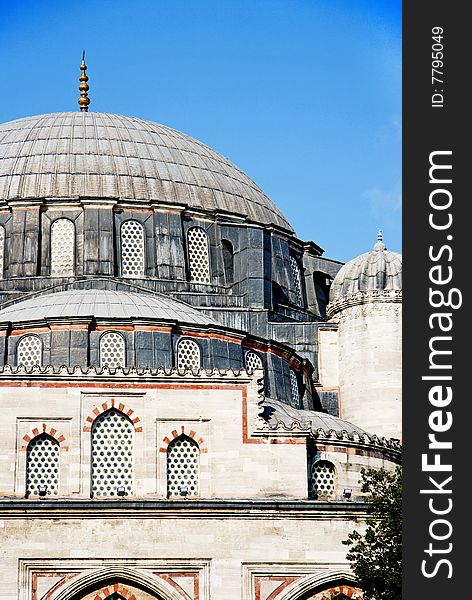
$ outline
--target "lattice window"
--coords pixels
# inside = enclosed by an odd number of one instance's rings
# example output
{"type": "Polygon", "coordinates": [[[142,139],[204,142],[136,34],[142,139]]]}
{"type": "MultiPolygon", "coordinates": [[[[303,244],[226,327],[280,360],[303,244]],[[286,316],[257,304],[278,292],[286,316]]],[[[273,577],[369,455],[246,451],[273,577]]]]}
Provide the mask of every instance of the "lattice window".
{"type": "Polygon", "coordinates": [[[317,498],[321,497],[326,498],[332,498],[335,494],[335,469],[332,463],[322,460],[324,461],[318,461],[313,463],[311,469],[311,484],[313,497],[317,498]]]}
{"type": "Polygon", "coordinates": [[[59,486],[59,443],[45,433],[30,441],[27,448],[26,469],[26,495],[57,495],[59,486]]]}
{"type": "Polygon", "coordinates": [[[107,366],[111,368],[124,367],[126,363],[125,356],[125,342],[121,334],[111,331],[103,334],[100,339],[100,367],[107,366]]]}
{"type": "Polygon", "coordinates": [[[168,496],[198,496],[199,492],[199,458],[200,452],[197,443],[189,437],[182,435],[171,442],[168,447],[167,452],[167,488],[168,496]]]}
{"type": "Polygon", "coordinates": [[[145,256],[144,229],[142,224],[134,220],[128,220],[123,223],[121,227],[121,271],[123,277],[144,277],[145,273],[145,256]]]}
{"type": "Polygon", "coordinates": [[[200,348],[197,342],[186,338],[179,340],[177,347],[177,367],[180,369],[186,369],[197,370],[201,368],[201,357],[200,348]]]}
{"type": "Polygon", "coordinates": [[[134,428],[129,418],[119,411],[112,409],[97,417],[93,424],[91,434],[92,473],[91,486],[92,495],[105,497],[128,495],[133,494],[134,428]]]}
{"type": "Polygon", "coordinates": [[[295,293],[296,299],[296,304],[299,306],[303,306],[303,296],[302,289],[301,274],[299,265],[296,259],[292,256],[290,256],[290,262],[292,275],[293,285],[295,293]]]}
{"type": "Polygon", "coordinates": [[[3,279],[4,275],[4,264],[5,244],[5,231],[4,227],[0,225],[0,279],[3,279]]]}
{"type": "Polygon", "coordinates": [[[293,403],[296,408],[300,408],[300,394],[298,377],[294,369],[290,369],[290,382],[291,394],[293,403]]]}
{"type": "Polygon", "coordinates": [[[247,372],[251,372],[255,370],[259,370],[263,369],[263,364],[261,359],[259,355],[252,351],[248,351],[245,356],[245,364],[247,372]]]}
{"type": "Polygon", "coordinates": [[[191,281],[203,283],[210,283],[210,270],[209,259],[208,240],[206,232],[202,229],[198,227],[193,227],[188,230],[187,236],[189,268],[191,281]]]}
{"type": "Polygon", "coordinates": [[[41,365],[42,361],[42,346],[41,341],[37,335],[28,334],[22,337],[18,343],[17,350],[17,364],[29,367],[36,365],[41,365]]]}
{"type": "Polygon", "coordinates": [[[75,228],[74,223],[70,220],[65,218],[61,218],[54,221],[51,226],[51,276],[61,277],[74,276],[75,237],[75,228]]]}

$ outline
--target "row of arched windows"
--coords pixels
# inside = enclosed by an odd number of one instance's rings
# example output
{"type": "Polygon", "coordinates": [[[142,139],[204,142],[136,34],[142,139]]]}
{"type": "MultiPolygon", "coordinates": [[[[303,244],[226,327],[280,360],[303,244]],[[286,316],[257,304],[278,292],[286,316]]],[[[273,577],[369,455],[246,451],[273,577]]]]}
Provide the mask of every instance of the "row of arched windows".
{"type": "MultiPolygon", "coordinates": [[[[99,361],[100,367],[118,368],[126,366],[126,349],[124,337],[118,331],[106,331],[101,335],[99,343],[99,361]]],[[[40,338],[35,334],[28,334],[21,337],[17,346],[17,364],[29,367],[42,364],[42,344],[40,338]]],[[[201,352],[199,344],[194,340],[187,338],[181,338],[177,344],[177,355],[176,364],[177,368],[197,370],[201,368],[201,352]]],[[[259,355],[252,351],[248,351],[245,355],[245,367],[250,372],[257,369],[263,369],[263,363],[259,355]]]]}
{"type": "MultiPolygon", "coordinates": [[[[50,274],[54,277],[62,277],[75,276],[75,257],[76,235],[74,222],[67,218],[59,218],[51,223],[50,236],[50,274]]],[[[120,227],[121,273],[122,277],[133,277],[140,278],[145,276],[146,259],[145,246],[145,233],[143,225],[135,220],[126,220],[120,227]]],[[[201,283],[211,283],[208,235],[205,230],[199,227],[191,227],[187,232],[187,249],[190,281],[201,283]]],[[[233,247],[229,241],[223,240],[222,245],[223,259],[225,270],[226,283],[233,284],[233,247]]],[[[4,275],[4,255],[5,233],[4,227],[0,225],[0,278],[4,275]]]]}
{"type": "MultiPolygon", "coordinates": [[[[96,418],[91,429],[91,497],[112,497],[129,496],[134,494],[134,426],[126,415],[115,409],[111,409],[96,418]]],[[[30,441],[26,451],[26,496],[58,496],[60,487],[60,449],[58,441],[44,432],[30,441]]],[[[200,448],[196,441],[183,434],[168,444],[166,459],[167,496],[199,496],[200,448]]]]}

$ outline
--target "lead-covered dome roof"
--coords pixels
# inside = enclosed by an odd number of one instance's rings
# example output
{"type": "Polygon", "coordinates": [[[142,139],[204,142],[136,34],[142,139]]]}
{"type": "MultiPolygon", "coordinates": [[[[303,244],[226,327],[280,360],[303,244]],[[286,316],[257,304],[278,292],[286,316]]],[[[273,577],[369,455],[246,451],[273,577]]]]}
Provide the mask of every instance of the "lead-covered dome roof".
{"type": "Polygon", "coordinates": [[[378,239],[372,250],[359,256],[343,265],[336,275],[331,285],[329,298],[330,304],[357,294],[361,292],[367,292],[377,290],[402,291],[402,255],[388,250],[382,240],[381,232],[379,232],[378,239]]]}
{"type": "Polygon", "coordinates": [[[99,112],[65,112],[28,117],[0,124],[0,198],[7,201],[40,198],[110,198],[128,201],[151,201],[183,204],[190,208],[212,211],[225,211],[248,217],[252,221],[264,224],[273,224],[292,231],[288,222],[275,205],[253,181],[232,163],[204,144],[178,131],[156,123],[136,118],[99,112]]]}
{"type": "Polygon", "coordinates": [[[57,318],[68,318],[87,317],[123,319],[150,319],[160,321],[174,321],[191,324],[202,325],[216,324],[213,319],[196,309],[182,302],[164,296],[145,293],[140,294],[122,291],[94,290],[69,290],[34,297],[13,304],[0,311],[0,322],[24,322],[57,318]]]}

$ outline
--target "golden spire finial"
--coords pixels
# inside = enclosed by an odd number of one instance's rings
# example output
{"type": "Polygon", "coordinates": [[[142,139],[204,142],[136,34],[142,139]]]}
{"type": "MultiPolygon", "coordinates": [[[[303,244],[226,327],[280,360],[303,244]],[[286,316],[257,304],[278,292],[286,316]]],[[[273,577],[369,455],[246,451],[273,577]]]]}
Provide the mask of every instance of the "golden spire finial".
{"type": "Polygon", "coordinates": [[[88,112],[88,107],[90,103],[90,100],[87,95],[89,88],[88,83],[87,85],[88,78],[86,74],[87,67],[85,64],[85,49],[83,52],[81,66],[80,64],[81,74],[78,80],[81,82],[79,86],[80,94],[80,98],[78,99],[78,103],[80,107],[80,111],[84,112],[88,112]]]}

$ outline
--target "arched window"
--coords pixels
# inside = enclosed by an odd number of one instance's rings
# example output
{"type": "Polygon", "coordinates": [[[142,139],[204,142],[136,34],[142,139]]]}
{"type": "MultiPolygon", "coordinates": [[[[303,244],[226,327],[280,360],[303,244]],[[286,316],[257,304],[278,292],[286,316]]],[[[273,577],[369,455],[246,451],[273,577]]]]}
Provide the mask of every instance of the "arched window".
{"type": "Polygon", "coordinates": [[[33,334],[29,334],[24,336],[19,340],[17,348],[17,364],[29,367],[42,364],[42,343],[38,336],[33,334]]]}
{"type": "Polygon", "coordinates": [[[322,272],[314,272],[313,275],[314,285],[315,291],[319,314],[322,317],[326,317],[326,307],[328,303],[329,293],[329,287],[332,280],[330,276],[322,272]]]}
{"type": "Polygon", "coordinates": [[[290,368],[290,384],[293,407],[297,408],[301,408],[301,401],[299,385],[299,380],[297,374],[294,369],[290,368]]]}
{"type": "Polygon", "coordinates": [[[259,355],[252,351],[248,351],[245,355],[245,366],[247,371],[250,372],[263,369],[263,364],[261,359],[259,355]]]}
{"type": "Polygon", "coordinates": [[[301,275],[300,267],[296,259],[292,256],[290,256],[290,261],[292,276],[293,287],[295,292],[296,304],[301,307],[304,305],[303,301],[303,297],[301,275]]]}
{"type": "Polygon", "coordinates": [[[123,223],[121,227],[121,272],[123,277],[144,277],[145,273],[145,256],[144,229],[141,223],[135,220],[128,220],[123,223]]]}
{"type": "Polygon", "coordinates": [[[201,227],[193,227],[188,230],[187,235],[188,256],[189,266],[190,280],[194,282],[205,283],[210,283],[210,272],[209,257],[208,240],[206,232],[201,227]]]}
{"type": "Polygon", "coordinates": [[[178,342],[177,349],[177,367],[180,369],[187,369],[196,370],[201,368],[201,355],[200,348],[197,342],[187,338],[183,338],[178,342]]]}
{"type": "Polygon", "coordinates": [[[54,221],[51,226],[51,267],[50,272],[52,277],[65,277],[74,275],[75,249],[75,226],[73,222],[66,218],[61,218],[54,221]]]}
{"type": "Polygon", "coordinates": [[[4,275],[4,264],[5,244],[5,231],[4,227],[0,224],[0,279],[3,279],[4,275]]]}
{"type": "Polygon", "coordinates": [[[41,496],[50,495],[57,495],[59,487],[59,443],[51,437],[43,433],[30,441],[27,447],[26,460],[26,496],[35,495],[41,496]]]}
{"type": "Polygon", "coordinates": [[[234,255],[232,243],[227,240],[221,240],[224,271],[225,285],[233,285],[234,281],[234,255]]]}
{"type": "Polygon", "coordinates": [[[108,366],[110,368],[124,367],[126,365],[125,352],[125,343],[124,339],[120,333],[113,331],[107,331],[100,338],[99,351],[100,349],[100,367],[108,366]]]}
{"type": "Polygon", "coordinates": [[[103,497],[133,495],[134,436],[134,428],[129,418],[118,410],[112,409],[99,416],[93,423],[91,433],[91,495],[103,497]]]}
{"type": "Polygon", "coordinates": [[[335,494],[335,470],[334,466],[331,462],[323,460],[312,462],[311,471],[311,490],[313,498],[327,498],[325,499],[333,498],[335,494]]]}
{"type": "Polygon", "coordinates": [[[181,435],[170,443],[167,450],[167,496],[199,496],[199,469],[200,453],[198,445],[194,440],[184,435],[181,435]]]}

